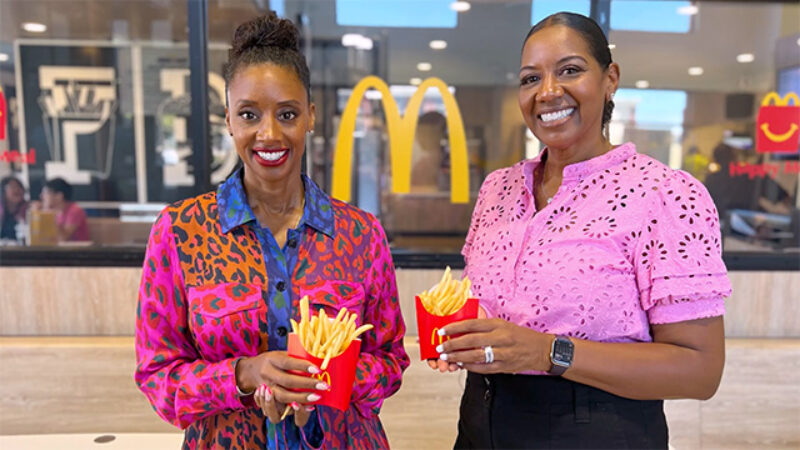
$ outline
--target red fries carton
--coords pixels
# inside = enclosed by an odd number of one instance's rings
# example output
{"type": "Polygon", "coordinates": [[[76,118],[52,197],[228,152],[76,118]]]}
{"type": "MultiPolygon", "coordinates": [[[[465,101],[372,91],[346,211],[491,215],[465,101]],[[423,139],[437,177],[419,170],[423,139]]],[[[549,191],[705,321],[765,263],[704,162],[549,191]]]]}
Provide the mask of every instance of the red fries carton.
{"type": "Polygon", "coordinates": [[[418,296],[415,296],[418,331],[420,346],[420,354],[421,360],[434,359],[439,359],[439,353],[434,349],[440,344],[456,336],[439,336],[438,331],[445,326],[451,323],[478,318],[479,299],[475,298],[469,298],[461,308],[454,313],[446,316],[440,316],[432,314],[426,310],[418,296]]]}
{"type": "MultiPolygon", "coordinates": [[[[331,358],[326,369],[318,374],[295,372],[296,374],[315,378],[328,384],[331,388],[327,391],[307,390],[321,396],[320,400],[309,403],[320,405],[326,405],[345,412],[349,407],[352,390],[354,383],[356,366],[360,353],[361,339],[354,339],[343,353],[331,358]]],[[[320,369],[324,359],[310,355],[303,346],[297,334],[291,332],[288,337],[288,355],[294,357],[308,361],[320,369]]]]}

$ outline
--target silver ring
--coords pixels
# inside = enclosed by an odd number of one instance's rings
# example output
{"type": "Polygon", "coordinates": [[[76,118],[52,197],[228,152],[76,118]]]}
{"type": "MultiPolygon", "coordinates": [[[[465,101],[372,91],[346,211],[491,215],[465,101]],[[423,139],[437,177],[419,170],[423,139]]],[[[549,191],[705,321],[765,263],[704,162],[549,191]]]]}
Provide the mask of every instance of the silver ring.
{"type": "Polygon", "coordinates": [[[486,346],[484,347],[483,347],[485,359],[485,364],[491,364],[494,360],[494,355],[493,350],[491,346],[486,346]]]}

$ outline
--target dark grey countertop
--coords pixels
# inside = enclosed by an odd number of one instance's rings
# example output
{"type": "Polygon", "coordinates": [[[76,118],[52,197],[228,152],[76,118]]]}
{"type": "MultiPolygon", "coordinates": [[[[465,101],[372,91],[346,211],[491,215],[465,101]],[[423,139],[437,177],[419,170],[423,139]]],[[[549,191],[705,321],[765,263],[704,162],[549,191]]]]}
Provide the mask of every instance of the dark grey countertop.
{"type": "MultiPolygon", "coordinates": [[[[0,266],[11,267],[137,267],[142,265],[145,251],[145,246],[123,246],[117,247],[88,246],[84,247],[0,247],[0,266]]],[[[773,271],[800,271],[800,253],[760,252],[726,252],[723,257],[728,270],[773,271]]],[[[392,252],[395,268],[410,269],[441,269],[448,265],[453,269],[465,267],[463,257],[457,252],[439,252],[421,249],[409,249],[393,248],[392,252]]]]}

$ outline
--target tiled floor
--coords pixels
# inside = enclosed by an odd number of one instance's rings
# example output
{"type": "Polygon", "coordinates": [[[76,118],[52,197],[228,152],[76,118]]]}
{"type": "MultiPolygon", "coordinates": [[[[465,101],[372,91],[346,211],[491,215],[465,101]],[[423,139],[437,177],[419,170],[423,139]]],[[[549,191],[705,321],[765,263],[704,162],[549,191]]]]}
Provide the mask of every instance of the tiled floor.
{"type": "MultiPolygon", "coordinates": [[[[75,339],[53,338],[49,340],[0,338],[0,450],[55,449],[139,449],[154,450],[179,448],[182,436],[177,430],[159,419],[133,384],[132,375],[134,363],[131,338],[75,339]],[[104,434],[113,434],[116,439],[107,443],[95,443],[94,439],[104,434]],[[166,434],[141,434],[137,432],[162,433],[166,434]]],[[[708,402],[684,400],[666,402],[672,446],[677,449],[800,449],[800,340],[752,340],[728,339],[727,344],[727,363],[721,386],[716,396],[708,402]]],[[[381,416],[393,450],[451,449],[455,438],[459,397],[463,386],[463,374],[436,374],[419,361],[417,344],[410,337],[405,345],[413,362],[405,374],[401,390],[385,402],[381,416]]]]}
{"type": "Polygon", "coordinates": [[[0,449],[7,450],[41,450],[45,449],[76,450],[106,449],[111,450],[139,450],[180,449],[183,437],[182,433],[165,433],[157,434],[135,433],[121,434],[65,434],[0,436],[0,449]]]}

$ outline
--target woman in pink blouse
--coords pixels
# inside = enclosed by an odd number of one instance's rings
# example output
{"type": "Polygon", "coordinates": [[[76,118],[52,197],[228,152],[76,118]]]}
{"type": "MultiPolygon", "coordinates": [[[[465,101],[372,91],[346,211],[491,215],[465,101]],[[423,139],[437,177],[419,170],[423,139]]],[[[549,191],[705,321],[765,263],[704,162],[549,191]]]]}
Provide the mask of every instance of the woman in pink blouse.
{"type": "Polygon", "coordinates": [[[662,400],[681,398],[708,399],[716,392],[724,366],[723,298],[732,292],[721,256],[718,214],[704,186],[684,172],[676,171],[637,151],[632,143],[613,147],[603,132],[613,110],[613,96],[619,81],[619,66],[612,62],[607,40],[595,22],[577,14],[557,13],[534,26],[526,37],[521,57],[519,104],[527,125],[546,148],[538,157],[489,174],[481,189],[463,251],[468,275],[487,317],[446,326],[442,333],[460,336],[441,344],[442,360],[429,363],[443,371],[464,366],[469,372],[461,407],[456,448],[667,448],[669,441],[662,400]]]}

